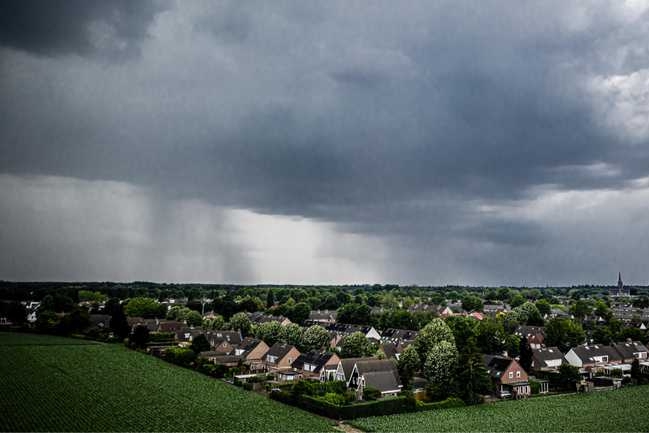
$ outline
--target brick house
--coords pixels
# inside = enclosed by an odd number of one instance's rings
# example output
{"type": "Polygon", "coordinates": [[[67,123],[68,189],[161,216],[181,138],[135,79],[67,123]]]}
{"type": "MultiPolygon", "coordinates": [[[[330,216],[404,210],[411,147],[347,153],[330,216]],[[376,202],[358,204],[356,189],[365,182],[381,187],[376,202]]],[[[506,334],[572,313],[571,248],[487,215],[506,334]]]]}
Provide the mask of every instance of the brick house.
{"type": "Polygon", "coordinates": [[[293,363],[301,354],[295,346],[279,342],[271,346],[264,357],[264,362],[266,370],[272,372],[276,372],[282,370],[290,370],[293,363]]]}
{"type": "Polygon", "coordinates": [[[483,360],[487,371],[494,385],[496,395],[501,398],[506,398],[510,397],[518,399],[528,397],[531,393],[528,374],[520,365],[516,360],[502,356],[484,355],[483,360]]]}

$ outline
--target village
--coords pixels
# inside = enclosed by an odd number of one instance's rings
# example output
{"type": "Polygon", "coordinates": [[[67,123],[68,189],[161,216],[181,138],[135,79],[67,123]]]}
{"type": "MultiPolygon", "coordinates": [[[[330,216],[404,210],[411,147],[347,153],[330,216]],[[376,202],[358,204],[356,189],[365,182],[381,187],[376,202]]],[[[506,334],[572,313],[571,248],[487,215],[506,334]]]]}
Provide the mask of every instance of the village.
{"type": "MultiPolygon", "coordinates": [[[[649,381],[649,359],[646,344],[649,313],[645,295],[632,295],[619,276],[618,285],[601,291],[594,300],[579,296],[526,290],[472,291],[441,291],[444,295],[421,289],[416,297],[411,290],[402,288],[374,291],[357,289],[351,294],[335,289],[341,305],[336,309],[310,309],[303,289],[258,289],[259,296],[235,296],[236,290],[216,299],[182,297],[109,299],[99,292],[81,291],[79,302],[67,305],[68,312],[52,312],[63,297],[47,295],[40,301],[23,301],[26,328],[56,333],[76,322],[75,334],[106,341],[122,341],[130,348],[200,372],[242,388],[334,418],[355,412],[373,415],[540,396],[616,389],[649,381]],[[411,323],[415,329],[379,326],[411,323]],[[229,309],[231,314],[226,322],[223,314],[229,309]],[[266,306],[261,300],[261,294],[266,293],[266,306]]],[[[5,314],[0,321],[5,329],[13,325],[5,314]]],[[[323,291],[321,305],[333,298],[323,291]]]]}

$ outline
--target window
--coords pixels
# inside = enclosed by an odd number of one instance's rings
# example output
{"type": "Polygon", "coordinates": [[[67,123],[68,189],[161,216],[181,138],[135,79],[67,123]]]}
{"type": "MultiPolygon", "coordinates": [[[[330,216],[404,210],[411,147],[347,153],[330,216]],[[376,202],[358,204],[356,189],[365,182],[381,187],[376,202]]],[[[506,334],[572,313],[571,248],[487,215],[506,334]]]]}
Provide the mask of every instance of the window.
{"type": "Polygon", "coordinates": [[[513,378],[513,372],[509,372],[508,376],[509,376],[510,379],[513,378]]]}
{"type": "Polygon", "coordinates": [[[519,371],[516,372],[516,377],[519,378],[521,377],[521,372],[519,371]]]}

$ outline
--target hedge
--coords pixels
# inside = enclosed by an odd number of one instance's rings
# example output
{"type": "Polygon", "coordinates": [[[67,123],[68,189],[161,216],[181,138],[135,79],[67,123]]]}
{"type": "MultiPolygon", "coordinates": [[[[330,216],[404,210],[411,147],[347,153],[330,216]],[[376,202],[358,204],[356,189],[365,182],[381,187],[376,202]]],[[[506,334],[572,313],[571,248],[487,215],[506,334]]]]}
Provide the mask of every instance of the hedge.
{"type": "Polygon", "coordinates": [[[416,403],[412,397],[399,396],[392,398],[386,398],[374,401],[356,403],[348,405],[337,405],[325,400],[321,398],[304,395],[295,396],[283,391],[281,392],[274,392],[270,394],[271,398],[329,418],[340,420],[374,416],[387,415],[410,412],[433,410],[455,407],[464,406],[463,402],[456,398],[450,398],[443,401],[431,403],[416,403]]]}

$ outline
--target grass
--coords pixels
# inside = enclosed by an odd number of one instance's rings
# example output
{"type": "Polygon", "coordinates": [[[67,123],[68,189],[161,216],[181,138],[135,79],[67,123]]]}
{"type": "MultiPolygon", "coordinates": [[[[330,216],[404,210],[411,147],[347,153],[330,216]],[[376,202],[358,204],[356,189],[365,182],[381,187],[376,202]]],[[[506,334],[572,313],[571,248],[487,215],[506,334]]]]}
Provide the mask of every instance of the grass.
{"type": "Polygon", "coordinates": [[[398,415],[363,418],[354,421],[353,425],[370,432],[418,432],[422,431],[489,432],[626,432],[649,431],[649,419],[646,415],[649,411],[649,386],[636,386],[613,391],[604,391],[585,394],[539,398],[522,401],[510,401],[478,406],[398,415]]]}
{"type": "Polygon", "coordinates": [[[332,424],[325,419],[276,402],[259,395],[239,389],[189,370],[171,365],[153,357],[131,351],[119,345],[99,344],[81,340],[37,335],[0,333],[0,431],[268,431],[332,431],[332,424]]]}

